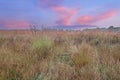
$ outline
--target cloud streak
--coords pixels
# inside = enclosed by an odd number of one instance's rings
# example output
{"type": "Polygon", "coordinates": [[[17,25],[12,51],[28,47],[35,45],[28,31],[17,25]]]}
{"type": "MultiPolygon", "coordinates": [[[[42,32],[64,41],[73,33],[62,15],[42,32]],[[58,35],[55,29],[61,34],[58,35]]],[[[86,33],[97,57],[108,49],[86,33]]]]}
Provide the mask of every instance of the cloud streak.
{"type": "Polygon", "coordinates": [[[71,21],[74,16],[78,13],[79,9],[75,8],[76,9],[72,9],[67,7],[60,6],[58,7],[54,7],[53,10],[58,14],[59,18],[56,22],[56,24],[63,25],[71,25],[72,24],[71,21]]]}
{"type": "Polygon", "coordinates": [[[94,16],[88,15],[84,15],[76,19],[76,22],[79,24],[88,24],[98,22],[102,20],[105,20],[113,17],[119,12],[116,10],[109,10],[111,11],[107,11],[101,14],[94,16]]]}
{"type": "Polygon", "coordinates": [[[50,9],[48,10],[53,10],[55,13],[56,15],[57,13],[58,17],[57,21],[55,21],[55,24],[62,25],[72,25],[72,23],[79,24],[90,24],[104,20],[111,18],[117,14],[117,11],[116,10],[112,10],[104,12],[94,16],[87,14],[89,15],[84,15],[79,17],[75,19],[75,16],[77,16],[79,11],[79,9],[75,7],[76,8],[65,7],[60,4],[64,1],[66,0],[37,0],[37,5],[38,3],[39,7],[47,10],[50,9]]]}
{"type": "Polygon", "coordinates": [[[6,20],[4,21],[0,21],[1,22],[0,25],[9,29],[28,29],[31,23],[26,21],[20,21],[10,20],[6,20]]]}

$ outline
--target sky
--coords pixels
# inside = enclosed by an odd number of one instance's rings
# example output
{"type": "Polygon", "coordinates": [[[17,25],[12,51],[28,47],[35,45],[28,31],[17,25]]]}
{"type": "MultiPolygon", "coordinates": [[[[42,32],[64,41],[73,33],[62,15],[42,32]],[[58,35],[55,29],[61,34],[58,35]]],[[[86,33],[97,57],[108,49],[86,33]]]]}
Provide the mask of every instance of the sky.
{"type": "Polygon", "coordinates": [[[115,26],[120,27],[120,0],[81,0],[0,0],[0,29],[25,29],[31,27],[29,26],[34,24],[41,25],[49,26],[64,25],[68,25],[66,26],[73,25],[96,25],[102,27],[107,27],[112,25],[115,26]]]}

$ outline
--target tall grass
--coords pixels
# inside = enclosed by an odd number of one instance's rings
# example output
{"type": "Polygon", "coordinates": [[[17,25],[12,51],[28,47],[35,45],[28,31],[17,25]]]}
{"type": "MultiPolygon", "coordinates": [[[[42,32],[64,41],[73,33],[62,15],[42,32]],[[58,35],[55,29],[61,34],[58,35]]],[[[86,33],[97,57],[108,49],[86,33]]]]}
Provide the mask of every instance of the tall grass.
{"type": "Polygon", "coordinates": [[[41,32],[37,32],[37,36],[32,36],[29,33],[24,35],[24,36],[19,33],[21,32],[17,32],[17,35],[12,35],[12,33],[13,32],[7,32],[11,35],[1,35],[0,38],[0,80],[120,80],[120,33],[110,32],[102,32],[100,31],[96,32],[96,31],[92,32],[88,31],[78,32],[51,31],[53,32],[48,31],[44,32],[44,35],[41,35],[41,32]]]}

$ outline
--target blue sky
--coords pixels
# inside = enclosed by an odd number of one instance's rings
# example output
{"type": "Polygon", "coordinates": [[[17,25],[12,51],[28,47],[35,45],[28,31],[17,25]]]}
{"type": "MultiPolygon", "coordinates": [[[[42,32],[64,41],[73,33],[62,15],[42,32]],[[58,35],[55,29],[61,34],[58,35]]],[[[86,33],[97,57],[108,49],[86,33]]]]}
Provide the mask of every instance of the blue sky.
{"type": "Polygon", "coordinates": [[[28,25],[35,24],[41,25],[43,24],[47,26],[62,25],[79,25],[83,24],[92,25],[103,26],[107,26],[107,27],[111,25],[118,26],[120,26],[120,4],[119,6],[120,0],[103,0],[105,1],[99,0],[0,0],[0,28],[13,28],[22,29],[27,28],[30,26],[28,25]]]}

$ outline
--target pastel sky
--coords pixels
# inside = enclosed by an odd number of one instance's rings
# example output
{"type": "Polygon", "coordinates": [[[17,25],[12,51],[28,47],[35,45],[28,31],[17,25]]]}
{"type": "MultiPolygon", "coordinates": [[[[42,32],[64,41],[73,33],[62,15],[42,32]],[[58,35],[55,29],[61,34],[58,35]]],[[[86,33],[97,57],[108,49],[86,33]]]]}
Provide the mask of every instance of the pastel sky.
{"type": "Polygon", "coordinates": [[[88,25],[107,26],[107,27],[111,25],[118,26],[120,26],[120,0],[0,0],[0,28],[7,29],[23,29],[30,28],[28,27],[32,24],[44,25],[46,26],[65,25],[84,25],[84,24],[88,25]]]}

